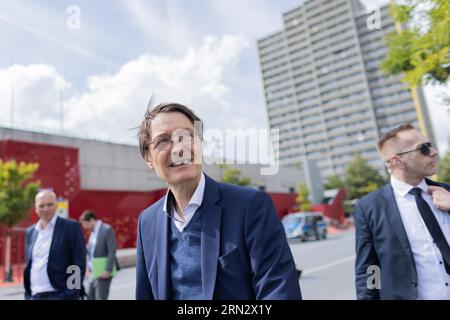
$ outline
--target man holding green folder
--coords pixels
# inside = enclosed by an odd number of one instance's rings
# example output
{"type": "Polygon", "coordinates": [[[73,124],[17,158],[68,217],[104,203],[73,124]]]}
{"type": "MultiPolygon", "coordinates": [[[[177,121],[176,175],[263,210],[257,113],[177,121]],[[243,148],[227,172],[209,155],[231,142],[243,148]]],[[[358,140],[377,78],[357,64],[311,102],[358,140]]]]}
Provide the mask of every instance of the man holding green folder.
{"type": "Polygon", "coordinates": [[[87,294],[89,300],[106,300],[108,297],[111,281],[117,272],[116,261],[116,242],[114,230],[110,225],[98,220],[94,212],[87,209],[80,217],[80,222],[84,228],[91,232],[87,246],[87,260],[88,272],[90,272],[90,282],[87,294]]]}

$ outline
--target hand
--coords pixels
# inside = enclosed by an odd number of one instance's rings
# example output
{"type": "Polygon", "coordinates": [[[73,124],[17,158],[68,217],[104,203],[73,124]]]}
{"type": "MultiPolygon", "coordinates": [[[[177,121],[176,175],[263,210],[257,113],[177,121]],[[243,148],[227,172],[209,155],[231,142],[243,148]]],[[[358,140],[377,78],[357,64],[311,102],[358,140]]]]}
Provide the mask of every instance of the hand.
{"type": "Polygon", "coordinates": [[[111,273],[106,271],[104,271],[99,277],[99,278],[104,279],[109,279],[111,277],[111,273]]]}
{"type": "Polygon", "coordinates": [[[441,187],[435,186],[428,186],[428,193],[431,194],[433,200],[433,204],[439,209],[443,211],[450,211],[450,192],[441,187]]]}

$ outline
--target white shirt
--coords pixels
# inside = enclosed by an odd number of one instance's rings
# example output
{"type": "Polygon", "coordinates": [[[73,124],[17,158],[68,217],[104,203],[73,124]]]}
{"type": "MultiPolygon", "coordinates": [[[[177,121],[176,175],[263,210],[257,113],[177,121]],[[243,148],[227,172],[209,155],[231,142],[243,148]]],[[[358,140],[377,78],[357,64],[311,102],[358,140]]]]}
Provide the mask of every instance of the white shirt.
{"type": "Polygon", "coordinates": [[[416,267],[418,279],[417,290],[417,299],[421,300],[434,299],[439,300],[450,299],[450,275],[446,272],[442,256],[439,249],[433,240],[421,216],[416,204],[414,195],[407,193],[414,187],[422,189],[422,197],[428,204],[432,210],[447,241],[450,243],[450,214],[442,211],[436,208],[433,203],[431,195],[427,194],[428,186],[424,179],[416,186],[412,186],[391,176],[391,183],[404,227],[411,247],[416,267]]]}
{"type": "Polygon", "coordinates": [[[50,249],[55,225],[57,217],[56,213],[50,221],[45,229],[41,229],[42,223],[40,219],[34,228],[38,233],[32,252],[32,264],[30,274],[30,283],[32,295],[39,293],[53,291],[58,291],[51,285],[47,271],[48,259],[50,249]]]}
{"type": "Polygon", "coordinates": [[[92,270],[92,259],[94,255],[95,249],[96,244],[101,224],[101,220],[97,220],[94,228],[90,235],[88,242],[87,248],[88,260],[88,266],[89,270],[92,270]]]}
{"type": "MultiPolygon", "coordinates": [[[[186,228],[197,210],[201,205],[203,200],[205,185],[205,179],[204,174],[202,171],[200,180],[198,185],[188,204],[184,210],[184,222],[174,207],[174,222],[177,229],[181,232],[186,228]]],[[[163,210],[170,216],[172,216],[167,210],[167,201],[170,190],[168,191],[165,198],[163,210]]]]}

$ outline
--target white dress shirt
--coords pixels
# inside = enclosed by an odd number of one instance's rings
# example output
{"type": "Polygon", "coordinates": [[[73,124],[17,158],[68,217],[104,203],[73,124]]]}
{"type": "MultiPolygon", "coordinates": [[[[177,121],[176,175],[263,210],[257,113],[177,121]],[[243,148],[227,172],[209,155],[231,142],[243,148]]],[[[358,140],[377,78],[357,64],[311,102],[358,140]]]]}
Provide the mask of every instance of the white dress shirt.
{"type": "MultiPolygon", "coordinates": [[[[205,179],[204,174],[202,171],[200,181],[197,187],[188,204],[184,210],[184,222],[174,206],[174,213],[173,215],[176,228],[181,232],[186,228],[197,210],[201,205],[203,200],[205,185],[205,179]]],[[[170,190],[168,190],[165,199],[163,210],[172,217],[172,216],[167,210],[167,201],[170,190]]]]}
{"type": "Polygon", "coordinates": [[[58,291],[51,285],[47,271],[48,259],[57,216],[56,213],[46,227],[42,230],[42,222],[40,219],[34,228],[38,233],[32,252],[32,262],[30,274],[30,284],[32,295],[39,293],[54,291],[58,291]]]}
{"type": "Polygon", "coordinates": [[[94,228],[90,235],[88,242],[87,248],[88,260],[87,262],[89,270],[92,271],[92,259],[94,256],[95,248],[100,228],[101,224],[101,220],[97,220],[94,228]]]}
{"type": "Polygon", "coordinates": [[[424,179],[418,186],[412,186],[391,176],[391,184],[393,188],[395,197],[401,217],[412,251],[416,267],[418,279],[417,290],[417,299],[421,300],[428,299],[435,299],[437,300],[450,299],[450,275],[446,272],[441,253],[434,241],[425,224],[417,207],[414,195],[407,193],[414,187],[422,189],[422,197],[427,202],[434,214],[447,241],[450,243],[450,214],[437,209],[433,204],[432,197],[427,193],[428,187],[424,179]]]}

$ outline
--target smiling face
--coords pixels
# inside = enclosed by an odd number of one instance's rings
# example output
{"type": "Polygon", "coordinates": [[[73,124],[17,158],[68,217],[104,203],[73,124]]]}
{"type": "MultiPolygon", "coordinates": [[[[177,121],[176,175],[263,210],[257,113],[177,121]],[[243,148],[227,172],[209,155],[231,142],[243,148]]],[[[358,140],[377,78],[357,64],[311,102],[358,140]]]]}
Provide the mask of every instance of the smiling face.
{"type": "Polygon", "coordinates": [[[200,139],[194,132],[194,125],[185,115],[179,112],[164,112],[156,115],[151,123],[149,149],[146,156],[146,163],[152,169],[154,169],[160,179],[166,182],[171,186],[181,185],[195,181],[199,182],[201,171],[201,156],[202,152],[200,139]]]}

